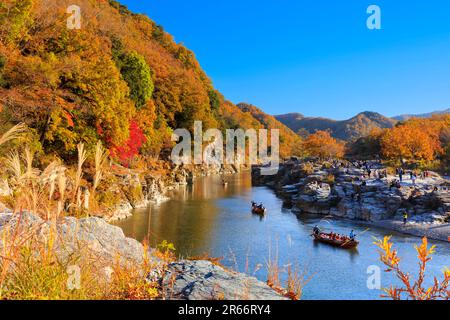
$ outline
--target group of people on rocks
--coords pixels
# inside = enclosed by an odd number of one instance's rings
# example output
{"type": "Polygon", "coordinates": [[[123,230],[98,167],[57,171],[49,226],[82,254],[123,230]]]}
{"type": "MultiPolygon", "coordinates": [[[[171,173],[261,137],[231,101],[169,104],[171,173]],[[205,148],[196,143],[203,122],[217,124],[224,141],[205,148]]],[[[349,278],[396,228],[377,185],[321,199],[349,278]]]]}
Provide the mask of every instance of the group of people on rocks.
{"type": "MultiPolygon", "coordinates": [[[[424,179],[430,177],[430,172],[426,170],[420,172],[420,174],[418,175],[417,173],[412,170],[409,171],[410,180],[411,180],[413,185],[415,185],[418,178],[418,176],[420,176],[421,179],[424,179]]],[[[404,176],[407,174],[403,168],[397,168],[396,171],[396,175],[400,176],[399,177],[400,182],[403,182],[404,176]]]]}

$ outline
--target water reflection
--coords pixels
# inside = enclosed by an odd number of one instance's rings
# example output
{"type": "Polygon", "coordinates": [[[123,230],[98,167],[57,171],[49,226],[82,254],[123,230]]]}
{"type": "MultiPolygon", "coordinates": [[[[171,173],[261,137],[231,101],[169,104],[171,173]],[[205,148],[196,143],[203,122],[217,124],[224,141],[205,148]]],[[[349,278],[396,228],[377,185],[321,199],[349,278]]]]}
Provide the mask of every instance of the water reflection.
{"type": "Polygon", "coordinates": [[[201,183],[181,187],[169,193],[171,200],[157,205],[153,205],[146,209],[136,211],[131,219],[116,223],[124,230],[127,235],[140,241],[147,240],[151,246],[155,246],[165,240],[173,242],[180,256],[198,255],[207,252],[213,236],[211,233],[215,224],[220,209],[215,200],[231,198],[235,195],[248,192],[251,188],[251,181],[246,174],[227,177],[228,184],[224,187],[221,177],[217,176],[202,178],[201,183]]]}

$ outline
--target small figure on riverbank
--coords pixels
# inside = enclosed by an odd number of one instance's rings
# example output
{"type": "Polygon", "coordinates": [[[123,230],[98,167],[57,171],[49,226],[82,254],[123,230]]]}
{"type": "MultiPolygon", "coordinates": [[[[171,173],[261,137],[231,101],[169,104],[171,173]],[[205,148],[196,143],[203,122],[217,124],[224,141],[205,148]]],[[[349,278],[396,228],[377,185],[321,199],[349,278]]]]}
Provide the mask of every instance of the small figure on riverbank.
{"type": "Polygon", "coordinates": [[[417,176],[414,174],[411,175],[412,184],[415,186],[416,184],[417,176]]]}
{"type": "Polygon", "coordinates": [[[403,182],[403,178],[404,172],[403,168],[397,168],[397,170],[396,170],[399,177],[400,182],[403,182]]]}
{"type": "Polygon", "coordinates": [[[405,213],[403,215],[403,224],[406,225],[407,223],[408,218],[408,214],[405,210],[405,213]]]}

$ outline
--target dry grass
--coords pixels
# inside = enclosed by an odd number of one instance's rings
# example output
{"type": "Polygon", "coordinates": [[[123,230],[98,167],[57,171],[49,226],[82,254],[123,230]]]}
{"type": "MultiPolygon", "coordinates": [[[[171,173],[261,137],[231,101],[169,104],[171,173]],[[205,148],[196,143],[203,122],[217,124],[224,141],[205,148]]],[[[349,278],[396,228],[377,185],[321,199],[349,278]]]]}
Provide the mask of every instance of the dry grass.
{"type": "Polygon", "coordinates": [[[300,300],[303,294],[304,287],[313,279],[314,274],[310,275],[307,268],[301,269],[299,265],[290,263],[284,266],[280,266],[278,255],[278,244],[275,249],[275,253],[273,256],[271,246],[269,246],[269,258],[266,262],[267,276],[267,284],[276,291],[282,295],[292,300],[300,300]],[[286,281],[282,281],[283,274],[286,274],[286,281]]]}
{"type": "Polygon", "coordinates": [[[93,185],[92,189],[94,193],[95,192],[101,180],[104,175],[104,168],[106,164],[108,157],[108,151],[104,149],[100,141],[98,141],[96,146],[95,157],[95,172],[93,185]]]}
{"type": "MultiPolygon", "coordinates": [[[[162,298],[162,292],[160,284],[147,280],[146,275],[153,273],[164,275],[165,269],[169,262],[155,263],[148,255],[148,248],[144,246],[144,255],[141,263],[125,261],[119,255],[114,259],[102,259],[88,249],[83,243],[79,243],[70,255],[61,255],[60,247],[61,243],[57,241],[60,234],[56,230],[56,221],[45,225],[36,225],[32,228],[20,224],[21,218],[19,213],[16,223],[8,225],[2,229],[0,241],[0,299],[41,300],[91,300],[95,299],[106,300],[149,300],[162,298]],[[41,233],[45,226],[49,227],[47,232],[41,233]]],[[[159,257],[171,257],[165,252],[157,251],[155,255],[159,257]]]]}
{"type": "Polygon", "coordinates": [[[87,158],[87,156],[86,152],[84,148],[84,144],[81,143],[77,145],[78,155],[78,161],[76,174],[74,184],[74,191],[72,199],[72,203],[76,198],[76,206],[78,209],[81,208],[81,193],[79,189],[81,181],[83,174],[83,165],[87,158]]]}
{"type": "Polygon", "coordinates": [[[0,137],[0,146],[1,146],[8,142],[16,139],[20,137],[26,131],[26,127],[25,124],[22,123],[15,126],[10,129],[0,137]]]}

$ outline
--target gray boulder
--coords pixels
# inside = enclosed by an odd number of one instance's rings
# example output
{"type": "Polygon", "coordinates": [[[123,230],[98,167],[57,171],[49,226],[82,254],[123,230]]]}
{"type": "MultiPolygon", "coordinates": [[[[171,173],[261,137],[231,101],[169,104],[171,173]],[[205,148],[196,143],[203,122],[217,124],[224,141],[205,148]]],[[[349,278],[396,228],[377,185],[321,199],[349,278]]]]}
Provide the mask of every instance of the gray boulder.
{"type": "MultiPolygon", "coordinates": [[[[56,229],[54,249],[61,260],[67,259],[75,254],[90,258],[95,257],[95,262],[104,265],[111,265],[116,262],[125,263],[139,264],[143,262],[144,252],[144,248],[141,243],[133,239],[125,237],[123,231],[118,227],[108,224],[104,219],[92,217],[81,219],[70,217],[61,218],[55,224],[50,221],[46,221],[31,213],[25,212],[20,215],[8,213],[0,214],[0,235],[7,233],[6,236],[16,230],[23,234],[33,235],[35,240],[47,242],[51,235],[56,229]]],[[[0,236],[0,246],[2,237],[0,236]]]]}
{"type": "Polygon", "coordinates": [[[163,280],[163,285],[167,299],[196,300],[213,300],[217,299],[230,300],[286,300],[286,298],[279,294],[267,285],[253,277],[247,275],[226,270],[208,261],[180,261],[169,265],[169,270],[166,274],[163,280]]]}

